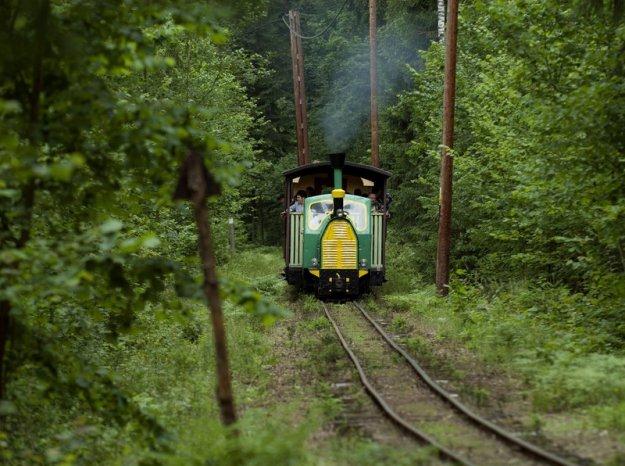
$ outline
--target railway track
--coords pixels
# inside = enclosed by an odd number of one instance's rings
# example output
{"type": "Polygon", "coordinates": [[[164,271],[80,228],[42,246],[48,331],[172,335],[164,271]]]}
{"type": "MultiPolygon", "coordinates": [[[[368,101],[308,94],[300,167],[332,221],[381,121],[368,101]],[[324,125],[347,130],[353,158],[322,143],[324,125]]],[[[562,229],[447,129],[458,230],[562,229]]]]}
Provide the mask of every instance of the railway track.
{"type": "Polygon", "coordinates": [[[331,307],[323,302],[323,309],[341,344],[354,365],[365,390],[388,418],[405,433],[423,444],[433,447],[442,461],[461,465],[542,464],[573,466],[571,462],[520,438],[475,413],[436,383],[417,362],[401,346],[397,344],[357,301],[353,306],[363,318],[341,325],[340,318],[333,317],[331,307]],[[401,377],[401,386],[397,387],[398,378],[389,383],[384,374],[391,368],[401,377]],[[350,326],[357,336],[346,336],[340,327],[350,326]],[[407,409],[408,400],[414,401],[412,409],[407,409]]]}

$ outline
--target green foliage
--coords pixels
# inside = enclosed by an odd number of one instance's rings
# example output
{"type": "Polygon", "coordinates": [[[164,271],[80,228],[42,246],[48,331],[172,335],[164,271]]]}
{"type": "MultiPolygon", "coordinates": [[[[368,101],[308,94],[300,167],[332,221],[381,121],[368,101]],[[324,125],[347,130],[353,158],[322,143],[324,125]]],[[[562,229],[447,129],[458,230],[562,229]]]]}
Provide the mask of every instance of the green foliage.
{"type": "Polygon", "coordinates": [[[377,443],[370,440],[355,438],[357,439],[350,440],[347,444],[336,442],[331,451],[331,454],[336,464],[347,465],[372,465],[384,464],[405,465],[428,465],[435,461],[436,452],[430,448],[412,449],[409,451],[394,448],[377,443]]]}
{"type": "MultiPolygon", "coordinates": [[[[605,320],[620,305],[610,300],[597,300],[592,296],[579,293],[573,294],[565,287],[544,284],[540,286],[519,282],[489,290],[455,279],[452,283],[449,299],[437,298],[433,287],[406,290],[385,295],[384,300],[395,312],[402,312],[392,321],[411,322],[411,315],[423,319],[437,329],[438,337],[461,341],[487,363],[496,364],[519,375],[526,381],[528,394],[537,410],[541,412],[556,412],[577,409],[591,409],[596,425],[619,430],[620,424],[607,414],[618,408],[625,394],[623,340],[617,325],[621,317],[605,320]]],[[[403,344],[426,363],[433,362],[433,355],[426,342],[414,337],[403,340],[403,344]]],[[[437,369],[452,372],[454,367],[445,367],[447,361],[435,361],[437,369]]],[[[473,392],[468,394],[481,403],[488,394],[473,392]]]]}
{"type": "Polygon", "coordinates": [[[304,443],[308,437],[310,426],[303,425],[295,429],[281,423],[285,413],[279,412],[277,416],[267,416],[268,413],[249,411],[240,422],[242,433],[241,438],[233,438],[215,421],[208,423],[204,420],[199,420],[188,427],[176,453],[162,459],[165,465],[177,466],[215,464],[227,466],[244,464],[263,466],[269,464],[313,464],[304,447],[304,443]]]}
{"type": "Polygon", "coordinates": [[[592,407],[597,424],[621,428],[607,413],[619,412],[622,399],[624,324],[622,312],[625,295],[625,218],[622,204],[625,174],[623,128],[625,117],[623,51],[625,47],[625,29],[620,2],[490,1],[475,0],[461,5],[454,159],[454,205],[451,297],[447,300],[437,300],[431,290],[422,291],[410,281],[416,276],[432,282],[438,222],[443,48],[436,43],[423,53],[425,68],[412,74],[413,88],[400,95],[398,103],[386,113],[381,160],[396,173],[391,237],[405,244],[389,247],[389,265],[396,284],[388,283],[386,301],[396,310],[418,312],[435,322],[442,337],[460,338],[488,362],[502,364],[526,378],[530,397],[539,411],[556,411],[592,407]]]}
{"type": "Polygon", "coordinates": [[[569,354],[556,354],[552,363],[553,367],[538,376],[533,395],[533,401],[539,408],[553,410],[563,410],[572,408],[596,405],[611,405],[621,403],[625,395],[625,358],[609,355],[593,354],[583,357],[576,356],[569,354]]]}
{"type": "MultiPolygon", "coordinates": [[[[221,461],[233,445],[220,425],[214,391],[214,349],[209,314],[205,304],[195,299],[181,299],[169,288],[159,294],[159,302],[142,306],[133,313],[132,325],[113,339],[108,327],[107,308],[101,309],[102,319],[82,320],[66,315],[53,321],[63,333],[64,346],[52,345],[53,339],[41,343],[45,351],[32,346],[32,341],[24,342],[24,347],[33,352],[33,358],[12,371],[9,388],[10,405],[2,404],[10,436],[1,452],[10,460],[8,464],[94,464],[138,464],[147,460],[175,464],[187,461],[221,461]],[[56,371],[56,377],[42,375],[41,356],[53,358],[43,361],[56,371]],[[207,435],[222,439],[207,448],[203,442],[207,435]],[[95,366],[96,374],[88,372],[87,362],[95,366]],[[88,331],[79,324],[91,323],[88,331]]],[[[264,326],[249,318],[246,305],[235,305],[236,295],[224,303],[235,391],[239,403],[244,406],[262,399],[269,383],[266,366],[269,355],[269,344],[264,326]]],[[[278,421],[263,410],[247,412],[240,427],[243,433],[240,454],[248,461],[257,456],[264,458],[277,454],[295,458],[302,458],[301,440],[311,426],[285,431],[280,429],[278,421]]],[[[249,253],[244,253],[241,263],[260,271],[259,265],[280,263],[276,255],[249,253]]],[[[224,282],[234,282],[247,270],[232,263],[220,271],[224,282]]],[[[116,230],[121,226],[108,221],[107,226],[116,230]]],[[[40,322],[47,330],[52,326],[42,318],[40,322]]]]}
{"type": "Polygon", "coordinates": [[[602,406],[593,410],[592,414],[599,427],[607,429],[613,429],[618,431],[625,432],[625,402],[620,402],[618,405],[602,406]]]}
{"type": "MultiPolygon", "coordinates": [[[[457,118],[455,147],[454,230],[454,267],[465,269],[481,280],[539,276],[551,282],[564,282],[579,291],[600,280],[622,287],[619,280],[625,274],[623,248],[625,236],[622,200],[624,173],[622,127],[625,120],[622,89],[625,78],[622,65],[625,25],[610,18],[609,10],[585,8],[578,2],[534,1],[488,2],[475,0],[463,6],[460,23],[457,118]]],[[[403,175],[395,179],[397,185],[394,222],[400,225],[405,238],[420,245],[419,270],[428,275],[432,273],[437,221],[441,96],[443,48],[436,45],[424,53],[426,69],[413,75],[414,89],[401,95],[399,104],[388,114],[388,130],[383,139],[391,141],[382,154],[389,168],[403,175]]]]}
{"type": "MultiPolygon", "coordinates": [[[[222,187],[222,197],[208,201],[218,262],[228,261],[226,216],[236,217],[243,205],[241,191],[236,187],[246,167],[258,157],[251,129],[263,125],[244,86],[261,70],[245,52],[225,46],[228,2],[47,1],[3,2],[0,6],[0,318],[3,324],[0,341],[6,352],[2,367],[2,429],[1,457],[15,464],[74,463],[90,464],[111,461],[114,455],[128,456],[130,462],[168,451],[177,423],[172,421],[193,406],[210,403],[213,383],[208,377],[213,357],[206,331],[210,323],[197,312],[207,313],[198,278],[196,229],[190,206],[171,203],[180,158],[192,147],[204,152],[206,165],[222,187]],[[185,368],[191,371],[195,363],[205,383],[192,389],[175,384],[185,368]],[[171,386],[170,398],[162,395],[171,386]],[[8,320],[11,333],[3,331],[8,320]]],[[[239,327],[255,324],[231,309],[247,312],[268,324],[285,313],[245,281],[221,279],[223,295],[232,303],[225,306],[240,326],[230,330],[234,340],[250,347],[259,344],[239,327]]],[[[255,378],[261,352],[254,358],[234,358],[234,368],[255,378]]],[[[241,2],[231,10],[256,11],[248,2],[241,2]]],[[[215,408],[196,412],[216,417],[215,408]]]]}

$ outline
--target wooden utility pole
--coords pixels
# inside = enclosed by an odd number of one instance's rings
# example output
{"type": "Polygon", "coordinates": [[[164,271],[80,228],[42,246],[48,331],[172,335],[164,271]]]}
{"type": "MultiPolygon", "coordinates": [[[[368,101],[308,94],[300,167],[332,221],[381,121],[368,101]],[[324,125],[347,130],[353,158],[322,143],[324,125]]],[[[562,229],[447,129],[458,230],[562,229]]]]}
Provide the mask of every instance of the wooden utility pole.
{"type": "Polygon", "coordinates": [[[451,153],[454,136],[454,121],[456,78],[457,46],[458,14],[458,0],[448,0],[447,24],[445,40],[446,44],[445,67],[442,149],[440,183],[440,202],[439,225],[436,271],[436,285],[438,294],[444,296],[448,293],[451,235],[452,188],[453,166],[453,157],[451,153]]]}
{"type": "Polygon", "coordinates": [[[294,97],[296,120],[296,130],[298,146],[298,165],[308,164],[309,159],[306,96],[305,91],[303,51],[301,37],[300,16],[298,11],[292,10],[289,13],[289,22],[292,66],[294,97]]]}
{"type": "Polygon", "coordinates": [[[182,167],[174,199],[190,199],[193,205],[195,219],[198,230],[199,250],[204,279],[203,284],[203,292],[208,303],[210,310],[216,354],[216,365],[218,382],[217,387],[217,395],[222,421],[226,425],[230,425],[237,421],[231,384],[225,327],[216,272],[216,262],[212,244],[208,212],[206,202],[207,196],[220,194],[220,188],[206,169],[202,156],[194,151],[190,151],[182,167]]]}
{"type": "Polygon", "coordinates": [[[376,0],[369,0],[369,19],[370,57],[370,88],[371,114],[370,118],[371,122],[371,164],[375,167],[380,167],[379,150],[378,112],[377,101],[377,9],[376,0]]]}

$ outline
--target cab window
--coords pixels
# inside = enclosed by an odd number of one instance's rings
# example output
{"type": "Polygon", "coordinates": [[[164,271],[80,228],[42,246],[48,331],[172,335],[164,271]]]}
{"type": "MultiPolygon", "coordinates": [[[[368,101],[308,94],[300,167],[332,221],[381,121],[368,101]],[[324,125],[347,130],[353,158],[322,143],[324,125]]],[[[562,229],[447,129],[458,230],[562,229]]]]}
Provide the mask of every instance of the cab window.
{"type": "MultiPolygon", "coordinates": [[[[326,217],[332,214],[333,210],[333,199],[331,198],[309,203],[308,210],[307,209],[308,227],[311,230],[318,230],[326,217]]],[[[368,212],[365,202],[345,198],[344,201],[344,211],[352,222],[357,231],[364,231],[367,227],[368,212]]]]}
{"type": "Polygon", "coordinates": [[[365,203],[360,201],[357,201],[349,199],[344,199],[344,210],[358,231],[364,231],[367,227],[367,209],[365,203]]]}
{"type": "Polygon", "coordinates": [[[312,230],[316,230],[320,227],[324,220],[326,216],[330,215],[333,210],[333,199],[325,199],[319,201],[313,202],[309,205],[307,214],[308,220],[308,228],[312,230]]]}

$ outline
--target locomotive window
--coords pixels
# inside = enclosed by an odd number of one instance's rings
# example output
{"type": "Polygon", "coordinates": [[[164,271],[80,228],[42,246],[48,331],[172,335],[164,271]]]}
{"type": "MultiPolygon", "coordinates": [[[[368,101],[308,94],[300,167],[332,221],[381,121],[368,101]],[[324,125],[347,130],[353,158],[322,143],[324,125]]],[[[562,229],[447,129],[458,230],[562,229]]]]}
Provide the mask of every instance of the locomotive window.
{"type": "MultiPolygon", "coordinates": [[[[314,202],[309,205],[307,214],[308,220],[308,228],[311,230],[317,230],[321,225],[326,217],[333,213],[333,199],[326,199],[320,201],[314,202]]],[[[352,222],[357,231],[364,231],[367,227],[368,210],[364,202],[348,199],[344,199],[344,211],[352,222]]]]}
{"type": "Polygon", "coordinates": [[[313,230],[317,230],[320,226],[326,216],[331,214],[333,210],[333,199],[327,199],[320,201],[311,203],[309,206],[308,215],[308,225],[309,229],[313,230]]]}
{"type": "Polygon", "coordinates": [[[362,231],[366,230],[367,224],[367,210],[366,206],[363,202],[345,199],[344,204],[344,211],[347,213],[348,217],[352,222],[357,230],[362,231]]]}

